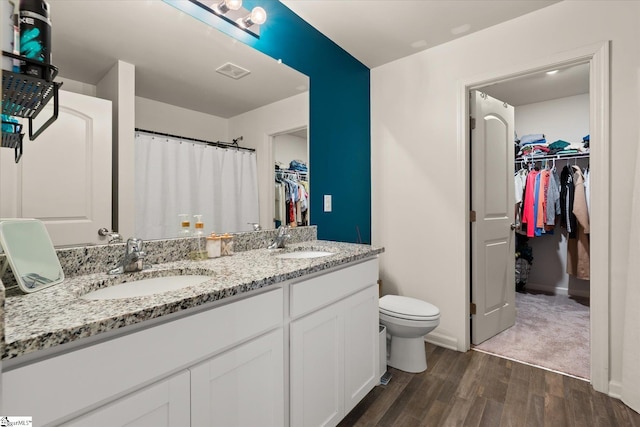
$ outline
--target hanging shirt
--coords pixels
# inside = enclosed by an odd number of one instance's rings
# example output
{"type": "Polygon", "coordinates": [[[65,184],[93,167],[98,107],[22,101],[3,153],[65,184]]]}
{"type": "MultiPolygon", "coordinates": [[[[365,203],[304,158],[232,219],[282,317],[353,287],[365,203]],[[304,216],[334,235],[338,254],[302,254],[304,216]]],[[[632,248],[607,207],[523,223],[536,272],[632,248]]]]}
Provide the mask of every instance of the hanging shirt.
{"type": "Polygon", "coordinates": [[[528,172],[526,169],[522,168],[517,172],[514,177],[515,183],[515,204],[522,203],[523,199],[523,194],[526,183],[528,172]]]}
{"type": "Polygon", "coordinates": [[[566,228],[570,238],[576,238],[576,218],[572,211],[573,209],[575,189],[573,182],[573,174],[569,166],[565,166],[562,171],[560,177],[561,189],[560,193],[561,205],[561,225],[566,228]]]}
{"type": "Polygon", "coordinates": [[[546,206],[547,210],[546,223],[547,225],[551,226],[555,225],[555,217],[560,214],[560,194],[557,176],[554,169],[549,175],[549,182],[547,192],[547,201],[546,206]]]}
{"type": "Polygon", "coordinates": [[[278,182],[279,183],[275,183],[275,204],[274,219],[282,222],[285,220],[286,204],[285,188],[283,184],[278,182]]]}
{"type": "Polygon", "coordinates": [[[547,169],[540,171],[539,175],[539,179],[538,206],[538,210],[536,220],[536,227],[544,231],[544,227],[546,220],[546,197],[548,188],[549,176],[550,174],[547,169]]]}
{"type": "Polygon", "coordinates": [[[542,232],[542,227],[538,227],[538,212],[542,210],[542,207],[540,198],[541,192],[540,193],[541,184],[540,186],[541,180],[541,175],[539,171],[535,176],[534,187],[534,213],[532,221],[534,226],[534,236],[541,236],[542,232]]]}
{"type": "Polygon", "coordinates": [[[536,176],[538,175],[538,171],[532,171],[527,175],[527,179],[524,194],[522,222],[527,225],[526,232],[528,237],[535,237],[535,232],[536,218],[534,210],[535,202],[535,188],[536,176]]]}
{"type": "Polygon", "coordinates": [[[590,185],[589,181],[590,173],[588,168],[583,172],[584,178],[584,185],[586,201],[587,211],[588,215],[590,215],[590,185]]]}

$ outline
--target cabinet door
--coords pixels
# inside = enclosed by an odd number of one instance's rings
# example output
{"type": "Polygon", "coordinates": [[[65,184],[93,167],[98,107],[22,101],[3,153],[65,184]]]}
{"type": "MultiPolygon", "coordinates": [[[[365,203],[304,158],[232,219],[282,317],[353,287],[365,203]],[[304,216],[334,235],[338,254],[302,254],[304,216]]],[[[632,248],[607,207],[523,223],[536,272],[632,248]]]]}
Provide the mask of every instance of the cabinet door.
{"type": "Polygon", "coordinates": [[[379,381],[378,372],[379,346],[378,327],[379,322],[378,305],[378,293],[377,286],[370,286],[364,290],[344,300],[345,359],[345,414],[352,410],[379,381]]]}
{"type": "Polygon", "coordinates": [[[290,328],[290,402],[291,426],[334,426],[344,417],[344,389],[343,385],[344,365],[344,348],[343,315],[341,304],[337,303],[292,322],[290,328]]]}
{"type": "Polygon", "coordinates": [[[283,330],[281,328],[226,352],[191,368],[191,391],[192,425],[200,427],[207,426],[243,427],[248,426],[284,426],[284,381],[283,330]]]}
{"type": "Polygon", "coordinates": [[[120,426],[135,427],[154,427],[161,426],[182,427],[190,425],[190,405],[189,372],[185,371],[165,380],[126,396],[63,425],[67,427],[82,427],[86,426],[99,427],[116,427],[120,426]]]}

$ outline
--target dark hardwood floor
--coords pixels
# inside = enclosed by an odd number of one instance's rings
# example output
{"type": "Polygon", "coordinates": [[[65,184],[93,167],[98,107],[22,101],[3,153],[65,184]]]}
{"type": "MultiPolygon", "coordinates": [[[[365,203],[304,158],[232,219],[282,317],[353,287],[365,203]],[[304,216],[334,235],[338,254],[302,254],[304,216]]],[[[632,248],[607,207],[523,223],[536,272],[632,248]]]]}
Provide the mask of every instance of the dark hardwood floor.
{"type": "Polygon", "coordinates": [[[420,426],[573,426],[625,426],[640,427],[640,415],[629,408],[620,401],[595,391],[588,382],[483,353],[475,351],[462,353],[427,344],[428,370],[420,374],[411,374],[389,368],[393,375],[390,383],[385,386],[376,386],[340,423],[339,427],[364,426],[407,427],[420,426]]]}

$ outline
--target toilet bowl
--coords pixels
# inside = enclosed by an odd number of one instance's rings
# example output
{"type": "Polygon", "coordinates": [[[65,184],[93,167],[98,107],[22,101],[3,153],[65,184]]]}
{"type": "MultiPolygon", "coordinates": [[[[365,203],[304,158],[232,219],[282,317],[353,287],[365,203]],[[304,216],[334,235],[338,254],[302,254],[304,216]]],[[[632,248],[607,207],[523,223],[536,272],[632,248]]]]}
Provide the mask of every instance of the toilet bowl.
{"type": "Polygon", "coordinates": [[[422,372],[427,369],[427,364],[424,340],[424,336],[433,330],[439,325],[440,313],[437,307],[427,302],[413,298],[395,295],[386,295],[379,299],[379,311],[380,323],[387,328],[387,364],[392,367],[406,372],[417,373],[422,372]]]}

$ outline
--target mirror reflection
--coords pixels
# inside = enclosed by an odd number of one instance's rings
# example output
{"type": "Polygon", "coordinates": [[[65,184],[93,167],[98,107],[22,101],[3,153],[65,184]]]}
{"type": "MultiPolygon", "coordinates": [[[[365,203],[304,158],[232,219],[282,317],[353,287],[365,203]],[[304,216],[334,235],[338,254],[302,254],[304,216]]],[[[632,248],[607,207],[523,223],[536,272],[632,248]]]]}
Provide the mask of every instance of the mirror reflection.
{"type": "MultiPolygon", "coordinates": [[[[63,90],[90,97],[104,98],[116,75],[118,91],[129,89],[135,91],[134,121],[123,120],[122,109],[113,118],[119,126],[114,126],[114,139],[118,136],[122,156],[123,129],[131,130],[129,137],[134,145],[141,136],[160,142],[194,147],[195,153],[184,154],[187,167],[198,185],[188,184],[192,192],[210,193],[215,185],[224,185],[225,197],[208,209],[182,203],[178,193],[185,190],[161,188],[162,201],[154,200],[150,207],[161,203],[175,205],[175,213],[162,215],[153,232],[143,238],[176,238],[180,230],[179,213],[204,215],[205,233],[252,230],[252,223],[260,223],[264,229],[274,227],[274,175],[275,137],[299,131],[296,135],[305,152],[307,147],[306,128],[308,121],[308,77],[158,0],[138,1],[114,1],[50,0],[52,27],[52,63],[58,67],[63,90]],[[212,172],[204,162],[200,151],[233,151],[199,146],[186,138],[228,142],[241,136],[237,144],[254,150],[255,164],[248,179],[258,183],[252,191],[239,188],[230,190],[224,182],[210,182],[212,175],[223,173],[227,178],[248,168],[239,165],[236,169],[212,172]],[[228,195],[255,191],[248,216],[239,213],[246,211],[243,203],[228,195]],[[132,82],[122,82],[122,63],[133,66],[135,77],[132,82]],[[300,101],[305,103],[306,114],[303,119],[283,120],[300,115],[300,101]],[[139,129],[173,135],[167,138],[133,130],[139,129]],[[236,221],[228,221],[229,216],[235,217],[236,221]]],[[[146,180],[171,180],[179,183],[188,179],[182,174],[170,176],[166,164],[153,160],[154,153],[146,155],[141,162],[136,153],[136,163],[117,159],[120,169],[113,182],[120,196],[144,176],[146,180]]],[[[17,190],[8,198],[17,200],[15,208],[4,207],[1,216],[39,217],[50,227],[46,212],[29,210],[21,200],[19,178],[7,177],[7,151],[2,153],[3,181],[15,181],[17,190]]],[[[127,216],[117,204],[114,208],[121,234],[126,237],[139,230],[133,219],[140,215],[139,209],[127,216]]],[[[55,244],[107,243],[104,239],[98,241],[97,229],[104,227],[111,229],[110,224],[99,223],[88,227],[93,239],[83,238],[75,242],[56,241],[56,232],[50,232],[55,244]]],[[[14,168],[27,168],[36,175],[43,167],[29,167],[29,153],[39,149],[36,141],[29,141],[22,163],[14,168]]],[[[135,202],[148,197],[143,186],[138,186],[135,202]]],[[[70,160],[63,154],[58,165],[70,160]]],[[[206,160],[210,166],[221,160],[206,160]]],[[[55,186],[61,193],[67,185],[55,186]]],[[[56,219],[68,214],[56,212],[56,219]]],[[[301,160],[301,154],[289,160],[301,160]]],[[[88,152],[78,156],[88,158],[88,152]]],[[[162,156],[175,157],[170,153],[162,156]]]]}

